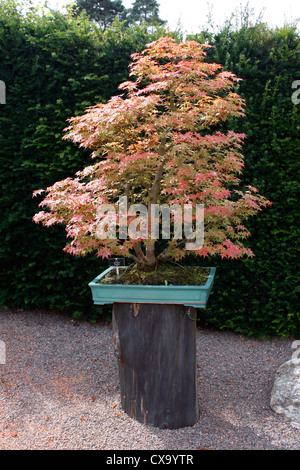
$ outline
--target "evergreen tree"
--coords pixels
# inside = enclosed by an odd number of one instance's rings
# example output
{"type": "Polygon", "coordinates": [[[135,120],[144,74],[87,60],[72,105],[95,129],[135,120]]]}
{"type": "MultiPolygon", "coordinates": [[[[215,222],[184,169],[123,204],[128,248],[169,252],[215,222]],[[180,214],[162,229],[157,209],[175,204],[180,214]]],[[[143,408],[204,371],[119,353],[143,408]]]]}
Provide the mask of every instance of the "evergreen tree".
{"type": "Polygon", "coordinates": [[[165,23],[159,16],[159,3],[155,0],[135,0],[132,7],[129,11],[128,18],[129,23],[140,23],[144,21],[148,23],[157,23],[161,25],[165,23]]]}
{"type": "Polygon", "coordinates": [[[118,16],[121,18],[125,11],[124,7],[121,0],[76,0],[76,14],[78,14],[85,10],[89,17],[96,22],[102,24],[105,30],[112,22],[114,18],[118,16]]]}

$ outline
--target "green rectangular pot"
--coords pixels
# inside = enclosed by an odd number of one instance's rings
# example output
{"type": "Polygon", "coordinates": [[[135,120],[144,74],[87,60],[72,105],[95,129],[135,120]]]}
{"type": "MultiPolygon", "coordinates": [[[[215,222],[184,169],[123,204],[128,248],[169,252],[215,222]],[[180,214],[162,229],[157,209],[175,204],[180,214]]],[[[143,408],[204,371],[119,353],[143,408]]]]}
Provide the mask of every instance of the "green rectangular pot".
{"type": "Polygon", "coordinates": [[[91,289],[93,301],[95,305],[113,304],[115,302],[128,303],[180,304],[197,308],[205,308],[212,288],[216,269],[215,267],[208,268],[210,273],[205,285],[201,286],[193,286],[195,285],[183,286],[131,285],[113,284],[102,284],[97,282],[116,267],[110,267],[88,284],[91,289]]]}

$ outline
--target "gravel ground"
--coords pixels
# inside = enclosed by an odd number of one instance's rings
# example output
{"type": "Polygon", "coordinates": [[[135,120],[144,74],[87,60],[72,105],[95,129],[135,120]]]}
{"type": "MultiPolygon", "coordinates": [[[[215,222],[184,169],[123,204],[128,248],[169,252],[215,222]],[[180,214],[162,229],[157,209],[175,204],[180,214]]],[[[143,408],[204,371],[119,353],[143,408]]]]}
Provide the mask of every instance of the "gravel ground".
{"type": "Polygon", "coordinates": [[[254,340],[228,332],[221,333],[202,329],[197,329],[197,351],[200,418],[195,426],[173,430],[162,430],[140,424],[129,417],[121,410],[117,362],[113,354],[111,326],[100,323],[94,324],[76,321],[65,315],[39,311],[33,312],[0,310],[0,339],[6,343],[6,364],[0,365],[0,450],[9,450],[195,450],[199,449],[226,450],[300,450],[300,430],[292,427],[283,417],[276,414],[270,409],[269,403],[275,372],[282,363],[289,359],[294,351],[291,347],[292,339],[254,340]]]}

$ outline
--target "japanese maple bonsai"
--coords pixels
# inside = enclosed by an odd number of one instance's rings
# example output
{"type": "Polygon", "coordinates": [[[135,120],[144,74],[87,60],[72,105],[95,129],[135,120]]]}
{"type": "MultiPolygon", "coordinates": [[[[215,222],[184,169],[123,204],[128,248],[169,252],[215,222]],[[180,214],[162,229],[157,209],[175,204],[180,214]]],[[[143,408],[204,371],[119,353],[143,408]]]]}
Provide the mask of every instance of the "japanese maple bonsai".
{"type": "Polygon", "coordinates": [[[242,241],[250,235],[244,224],[245,219],[255,214],[270,203],[251,186],[242,191],[238,175],[243,171],[244,159],[241,150],[245,135],[231,131],[223,132],[216,129],[231,118],[244,116],[244,103],[241,97],[233,91],[238,79],[232,72],[220,71],[221,65],[204,62],[206,46],[191,40],[180,44],[170,37],[165,37],[148,45],[142,53],[133,54],[129,74],[135,79],[122,83],[118,88],[125,93],[111,98],[106,104],[101,104],[88,108],[83,115],[71,118],[64,137],[92,151],[91,157],[96,162],[77,173],[75,177],[60,181],[45,190],[35,191],[35,195],[45,192],[45,197],[40,206],[47,207],[49,211],[41,211],[34,216],[34,222],[41,222],[46,226],[62,223],[66,225],[67,236],[73,240],[63,249],[73,255],[85,255],[92,252],[98,257],[107,258],[113,255],[133,258],[142,266],[154,266],[169,259],[179,260],[187,254],[183,240],[170,239],[161,253],[156,251],[157,241],[149,238],[135,240],[97,237],[100,221],[98,210],[99,206],[105,204],[115,205],[117,210],[120,197],[127,196],[128,206],[135,203],[152,204],[204,204],[204,246],[194,252],[197,256],[219,255],[223,258],[239,258],[243,256],[253,256],[251,249],[243,245],[242,241]]]}
{"type": "MultiPolygon", "coordinates": [[[[245,135],[225,129],[230,119],[244,117],[244,101],[234,90],[239,79],[218,64],[205,62],[205,49],[210,46],[191,41],[178,43],[170,37],[164,37],[148,45],[142,53],[133,54],[130,69],[131,81],[126,81],[119,86],[120,93],[105,103],[88,108],[83,115],[71,118],[64,137],[85,148],[91,149],[94,162],[71,178],[60,181],[45,190],[46,196],[39,205],[48,209],[35,214],[34,220],[47,226],[63,223],[66,227],[67,236],[73,240],[63,249],[73,255],[84,255],[92,253],[101,258],[116,256],[133,258],[140,270],[153,268],[172,259],[177,262],[186,256],[186,239],[169,238],[163,246],[153,237],[141,230],[137,238],[103,236],[103,232],[109,234],[109,225],[121,223],[118,210],[121,198],[126,197],[128,206],[141,203],[149,208],[154,204],[183,205],[190,204],[204,206],[204,242],[190,251],[201,259],[213,255],[234,259],[254,254],[242,241],[250,235],[244,221],[271,203],[253,187],[241,188],[239,177],[244,165],[242,146],[245,135]],[[108,218],[98,209],[104,205],[115,208],[115,213],[108,218]]],[[[193,424],[198,417],[195,369],[194,323],[182,310],[166,306],[162,317],[162,306],[144,305],[143,315],[138,313],[141,306],[115,303],[114,313],[117,326],[115,340],[120,366],[122,404],[126,411],[140,421],[163,427],[177,427],[193,424]],[[132,342],[137,345],[132,350],[132,342]]],[[[197,213],[192,218],[197,223],[197,213]]]]}

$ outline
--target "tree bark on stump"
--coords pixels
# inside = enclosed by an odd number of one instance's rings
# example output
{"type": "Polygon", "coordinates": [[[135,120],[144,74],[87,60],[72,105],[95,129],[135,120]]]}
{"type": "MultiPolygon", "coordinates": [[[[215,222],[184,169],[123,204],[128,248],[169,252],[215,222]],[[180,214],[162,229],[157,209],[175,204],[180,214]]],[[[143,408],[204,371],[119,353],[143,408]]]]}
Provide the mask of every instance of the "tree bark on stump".
{"type": "Polygon", "coordinates": [[[196,423],[199,417],[196,371],[196,313],[195,309],[178,305],[114,303],[113,310],[113,337],[115,353],[118,358],[122,408],[126,413],[139,422],[161,428],[174,429],[192,425],[196,423]]]}

